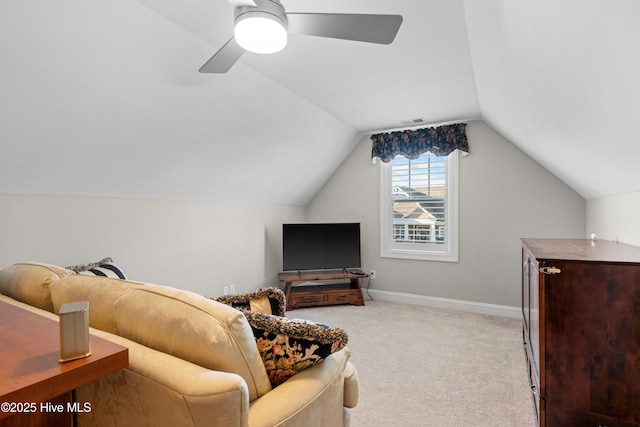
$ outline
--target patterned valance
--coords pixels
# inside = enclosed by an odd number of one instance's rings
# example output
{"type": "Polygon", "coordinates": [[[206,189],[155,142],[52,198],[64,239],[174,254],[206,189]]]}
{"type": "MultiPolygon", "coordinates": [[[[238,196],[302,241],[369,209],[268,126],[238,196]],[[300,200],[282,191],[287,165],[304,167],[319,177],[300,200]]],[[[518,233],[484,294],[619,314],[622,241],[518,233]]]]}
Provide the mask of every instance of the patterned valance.
{"type": "Polygon", "coordinates": [[[388,133],[375,134],[371,136],[372,144],[372,158],[379,157],[384,163],[389,162],[397,155],[403,155],[410,159],[415,159],[425,152],[430,152],[438,156],[445,156],[458,149],[469,154],[469,149],[466,134],[466,123],[459,123],[457,124],[447,125],[431,128],[426,128],[411,130],[399,131],[388,133]]]}

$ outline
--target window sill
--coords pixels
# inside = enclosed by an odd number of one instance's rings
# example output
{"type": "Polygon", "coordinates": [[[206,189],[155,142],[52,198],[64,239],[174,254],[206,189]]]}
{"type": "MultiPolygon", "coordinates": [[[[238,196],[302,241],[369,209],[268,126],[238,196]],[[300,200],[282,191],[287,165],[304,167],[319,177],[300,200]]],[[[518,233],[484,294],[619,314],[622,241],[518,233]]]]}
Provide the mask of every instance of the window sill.
{"type": "Polygon", "coordinates": [[[381,251],[380,256],[383,258],[387,258],[428,261],[447,262],[459,262],[458,254],[456,254],[445,252],[435,252],[420,250],[393,249],[389,250],[385,250],[381,251]]]}

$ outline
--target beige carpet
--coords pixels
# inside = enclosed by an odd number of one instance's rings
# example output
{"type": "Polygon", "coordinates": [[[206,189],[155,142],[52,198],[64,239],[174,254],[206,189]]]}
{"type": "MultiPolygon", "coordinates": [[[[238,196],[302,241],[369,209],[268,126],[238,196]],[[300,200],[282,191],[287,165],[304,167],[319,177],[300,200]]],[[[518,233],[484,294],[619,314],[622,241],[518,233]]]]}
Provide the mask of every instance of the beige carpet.
{"type": "Polygon", "coordinates": [[[368,301],[364,307],[348,306],[317,307],[288,311],[286,316],[308,319],[345,329],[349,335],[349,346],[360,377],[360,403],[352,412],[352,427],[392,426],[483,427],[535,427],[535,417],[527,379],[520,320],[382,301],[368,301]]]}

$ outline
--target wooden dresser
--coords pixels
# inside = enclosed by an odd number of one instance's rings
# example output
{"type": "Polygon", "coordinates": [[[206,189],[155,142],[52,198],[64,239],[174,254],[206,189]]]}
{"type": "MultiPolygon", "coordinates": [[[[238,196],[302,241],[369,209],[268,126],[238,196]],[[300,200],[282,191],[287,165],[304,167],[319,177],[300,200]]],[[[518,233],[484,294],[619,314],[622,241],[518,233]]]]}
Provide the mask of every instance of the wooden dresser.
{"type": "Polygon", "coordinates": [[[538,239],[523,239],[522,259],[523,263],[522,287],[523,333],[532,391],[540,426],[551,427],[640,427],[640,248],[602,240],[538,239]]]}

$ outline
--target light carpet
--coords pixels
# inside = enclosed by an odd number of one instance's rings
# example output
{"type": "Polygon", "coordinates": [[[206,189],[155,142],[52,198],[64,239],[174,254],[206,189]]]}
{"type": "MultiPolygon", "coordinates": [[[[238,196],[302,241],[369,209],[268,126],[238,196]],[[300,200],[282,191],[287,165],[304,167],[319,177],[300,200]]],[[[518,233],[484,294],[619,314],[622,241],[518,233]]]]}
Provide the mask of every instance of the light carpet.
{"type": "Polygon", "coordinates": [[[536,425],[534,410],[527,377],[522,339],[521,322],[515,319],[383,301],[368,301],[364,307],[347,305],[298,309],[287,312],[288,317],[303,318],[345,329],[349,336],[349,347],[360,377],[360,402],[352,411],[351,427],[391,426],[484,427],[531,427],[536,425]]]}

